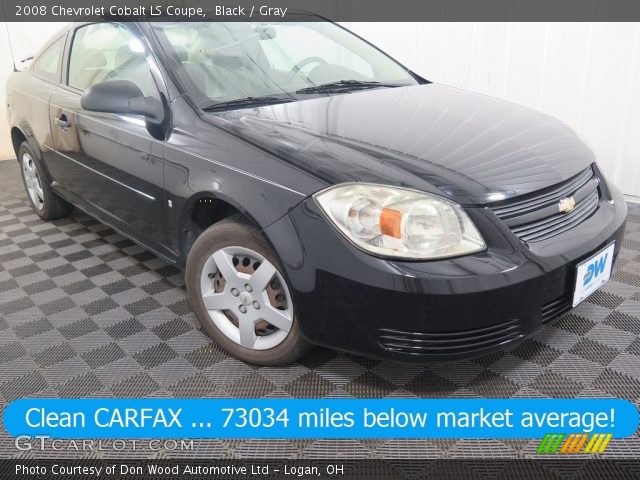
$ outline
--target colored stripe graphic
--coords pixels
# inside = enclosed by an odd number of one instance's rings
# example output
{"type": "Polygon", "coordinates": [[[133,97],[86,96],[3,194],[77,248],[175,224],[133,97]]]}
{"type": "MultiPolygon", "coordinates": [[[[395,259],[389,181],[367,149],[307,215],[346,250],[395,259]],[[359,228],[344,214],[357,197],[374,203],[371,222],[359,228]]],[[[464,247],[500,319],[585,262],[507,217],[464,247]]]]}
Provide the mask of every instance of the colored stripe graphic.
{"type": "Polygon", "coordinates": [[[592,436],[597,437],[594,441],[590,441],[589,444],[583,453],[603,453],[605,449],[612,437],[612,434],[595,434],[592,436]]]}
{"type": "Polygon", "coordinates": [[[554,434],[548,433],[542,440],[537,450],[537,454],[552,454],[556,453],[565,454],[573,454],[584,453],[588,454],[599,453],[603,453],[613,436],[611,433],[605,434],[596,433],[591,435],[587,434],[570,434],[567,436],[564,434],[554,434]],[[566,436],[566,441],[562,441],[566,436]]]}
{"type": "Polygon", "coordinates": [[[569,453],[577,453],[582,449],[585,444],[587,440],[588,436],[587,434],[582,434],[580,439],[579,441],[569,453]]]}
{"type": "Polygon", "coordinates": [[[578,438],[578,435],[574,434],[570,434],[567,438],[563,445],[563,446],[559,453],[569,453],[574,446],[578,438]]]}
{"type": "Polygon", "coordinates": [[[543,439],[537,450],[537,453],[542,454],[551,454],[556,452],[561,443],[565,436],[565,434],[547,434],[543,439]]]}

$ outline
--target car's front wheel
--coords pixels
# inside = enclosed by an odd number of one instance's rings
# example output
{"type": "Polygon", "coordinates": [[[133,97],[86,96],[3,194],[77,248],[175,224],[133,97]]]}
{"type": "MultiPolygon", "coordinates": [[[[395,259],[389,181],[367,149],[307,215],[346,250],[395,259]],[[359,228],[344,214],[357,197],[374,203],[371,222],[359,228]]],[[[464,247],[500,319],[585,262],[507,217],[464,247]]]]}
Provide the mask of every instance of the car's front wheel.
{"type": "Polygon", "coordinates": [[[53,220],[67,216],[72,211],[72,206],[53,192],[45,178],[40,164],[36,156],[26,141],[19,148],[18,154],[24,186],[33,210],[39,216],[44,220],[53,220]]]}
{"type": "Polygon", "coordinates": [[[247,362],[263,365],[282,365],[296,360],[308,350],[308,344],[301,336],[290,290],[273,253],[258,230],[237,215],[215,224],[200,235],[189,253],[186,271],[186,282],[190,300],[198,318],[204,329],[214,341],[230,354],[247,362]]]}

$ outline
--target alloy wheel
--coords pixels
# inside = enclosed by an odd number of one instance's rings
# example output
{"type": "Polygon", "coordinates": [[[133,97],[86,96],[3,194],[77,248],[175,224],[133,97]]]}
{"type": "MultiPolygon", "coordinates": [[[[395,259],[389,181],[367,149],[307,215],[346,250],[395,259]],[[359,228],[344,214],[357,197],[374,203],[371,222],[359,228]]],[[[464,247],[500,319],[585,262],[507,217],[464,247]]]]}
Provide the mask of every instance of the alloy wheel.
{"type": "Polygon", "coordinates": [[[201,292],[203,301],[211,320],[222,333],[235,343],[249,349],[262,350],[273,348],[284,341],[292,327],[293,321],[293,307],[290,294],[282,275],[271,262],[258,252],[240,246],[230,246],[219,249],[210,256],[205,263],[201,273],[201,292]]]}
{"type": "Polygon", "coordinates": [[[30,198],[34,206],[39,210],[44,209],[44,194],[37,165],[29,153],[24,153],[22,157],[22,165],[26,187],[30,198]]]}

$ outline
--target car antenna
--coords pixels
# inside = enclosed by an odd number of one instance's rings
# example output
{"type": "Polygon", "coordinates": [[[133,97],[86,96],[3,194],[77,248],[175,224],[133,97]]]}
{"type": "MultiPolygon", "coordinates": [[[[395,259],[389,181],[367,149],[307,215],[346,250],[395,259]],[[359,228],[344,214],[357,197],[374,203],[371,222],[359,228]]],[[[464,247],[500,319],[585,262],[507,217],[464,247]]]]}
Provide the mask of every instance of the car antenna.
{"type": "MultiPolygon", "coordinates": [[[[17,70],[17,66],[15,60],[15,56],[13,50],[10,33],[9,30],[8,26],[8,22],[4,22],[7,36],[7,39],[9,44],[9,48],[13,65],[14,72],[18,71],[17,70]]],[[[0,8],[2,16],[2,17],[6,19],[6,15],[4,3],[0,3],[0,8]]]]}
{"type": "Polygon", "coordinates": [[[16,72],[18,71],[13,50],[13,48],[10,34],[8,26],[8,22],[4,22],[8,41],[9,45],[9,48],[13,65],[13,71],[16,72]]]}

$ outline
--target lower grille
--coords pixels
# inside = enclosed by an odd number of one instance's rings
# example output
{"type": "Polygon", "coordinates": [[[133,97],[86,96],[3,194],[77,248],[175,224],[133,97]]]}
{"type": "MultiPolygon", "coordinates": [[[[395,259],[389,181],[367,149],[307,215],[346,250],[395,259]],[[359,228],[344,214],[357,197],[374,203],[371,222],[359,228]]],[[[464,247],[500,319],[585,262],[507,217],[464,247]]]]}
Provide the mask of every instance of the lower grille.
{"type": "Polygon", "coordinates": [[[567,181],[543,191],[497,204],[492,206],[492,210],[522,241],[529,243],[542,241],[560,234],[576,226],[591,216],[598,208],[600,197],[599,180],[590,166],[589,168],[567,181]],[[575,202],[573,209],[565,213],[559,210],[560,202],[569,199],[575,202]]]}
{"type": "Polygon", "coordinates": [[[542,323],[545,324],[550,322],[572,309],[573,293],[568,293],[544,305],[542,309],[542,323]]]}
{"type": "Polygon", "coordinates": [[[386,350],[405,354],[426,355],[450,355],[458,353],[471,353],[493,348],[507,343],[522,337],[518,320],[513,320],[484,328],[459,332],[442,333],[409,332],[390,329],[378,329],[379,343],[386,350]]]}

